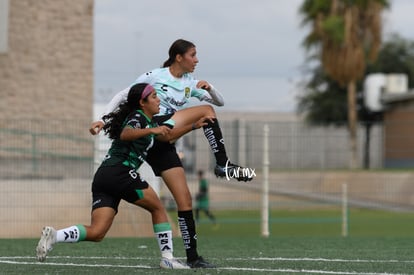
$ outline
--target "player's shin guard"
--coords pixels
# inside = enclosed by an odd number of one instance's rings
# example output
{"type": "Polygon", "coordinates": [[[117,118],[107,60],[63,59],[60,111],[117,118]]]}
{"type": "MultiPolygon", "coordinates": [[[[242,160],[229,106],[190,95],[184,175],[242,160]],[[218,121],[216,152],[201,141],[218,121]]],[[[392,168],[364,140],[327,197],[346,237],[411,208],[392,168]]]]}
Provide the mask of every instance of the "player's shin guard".
{"type": "Polygon", "coordinates": [[[226,153],[223,136],[217,119],[213,119],[214,122],[208,121],[207,125],[203,126],[204,133],[215,156],[217,164],[223,166],[226,164],[228,158],[226,153]]]}
{"type": "Polygon", "coordinates": [[[194,219],[192,210],[187,210],[189,211],[178,211],[178,221],[183,241],[184,245],[186,251],[187,261],[192,261],[198,258],[197,247],[197,238],[194,219]]]}

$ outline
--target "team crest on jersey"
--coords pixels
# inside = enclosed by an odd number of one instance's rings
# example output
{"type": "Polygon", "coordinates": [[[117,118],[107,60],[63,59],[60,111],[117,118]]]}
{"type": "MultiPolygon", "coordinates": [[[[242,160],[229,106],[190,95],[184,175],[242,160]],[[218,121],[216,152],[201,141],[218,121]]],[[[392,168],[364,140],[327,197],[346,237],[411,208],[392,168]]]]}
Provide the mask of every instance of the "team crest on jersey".
{"type": "Polygon", "coordinates": [[[185,96],[186,98],[190,98],[190,93],[191,91],[189,87],[185,87],[185,96]]]}

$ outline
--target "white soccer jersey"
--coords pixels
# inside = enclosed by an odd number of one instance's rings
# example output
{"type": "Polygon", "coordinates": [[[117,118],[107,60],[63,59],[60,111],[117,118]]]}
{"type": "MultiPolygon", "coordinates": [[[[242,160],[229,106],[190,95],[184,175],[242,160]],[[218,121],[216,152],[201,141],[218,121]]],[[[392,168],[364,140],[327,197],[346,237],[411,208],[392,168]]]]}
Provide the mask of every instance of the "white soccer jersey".
{"type": "Polygon", "coordinates": [[[197,98],[201,101],[206,101],[212,103],[214,103],[208,91],[196,88],[198,81],[190,74],[186,73],[181,78],[177,78],[172,75],[168,67],[164,68],[158,68],[143,74],[136,79],[134,84],[137,83],[147,83],[153,86],[157,93],[157,94],[161,101],[160,106],[160,115],[170,114],[186,107],[189,102],[189,98],[193,97],[197,98]]]}
{"type": "Polygon", "coordinates": [[[221,107],[224,103],[223,99],[220,93],[210,84],[211,88],[209,92],[203,89],[198,89],[196,86],[199,80],[197,80],[190,74],[186,73],[180,78],[175,78],[170,72],[168,67],[165,68],[157,68],[138,77],[132,85],[125,89],[117,93],[107,105],[104,114],[108,114],[113,111],[123,102],[127,100],[130,87],[137,83],[147,83],[153,86],[157,93],[157,94],[161,101],[160,106],[160,113],[157,115],[164,115],[173,113],[188,106],[190,96],[200,99],[198,100],[208,102],[221,107]]]}

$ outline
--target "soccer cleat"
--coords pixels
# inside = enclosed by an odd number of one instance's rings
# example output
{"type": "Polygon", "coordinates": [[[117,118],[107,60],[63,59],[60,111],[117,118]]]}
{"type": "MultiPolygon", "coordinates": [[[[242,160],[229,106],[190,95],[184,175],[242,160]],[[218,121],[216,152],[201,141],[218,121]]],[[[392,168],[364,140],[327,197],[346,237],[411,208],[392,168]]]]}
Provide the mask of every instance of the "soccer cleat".
{"type": "Polygon", "coordinates": [[[244,182],[250,181],[253,179],[253,175],[250,174],[250,170],[246,168],[244,168],[238,165],[231,163],[227,161],[225,166],[221,166],[217,164],[215,167],[214,172],[217,177],[225,178],[229,179],[234,178],[238,180],[239,181],[246,181],[244,182]]]}
{"type": "Polygon", "coordinates": [[[191,268],[216,268],[216,266],[206,261],[200,256],[198,258],[192,261],[187,261],[188,266],[191,268]]]}
{"type": "Polygon", "coordinates": [[[47,254],[53,249],[53,245],[56,241],[56,230],[52,227],[47,226],[43,228],[42,232],[41,237],[36,248],[37,260],[41,262],[45,261],[47,254]]]}
{"type": "Polygon", "coordinates": [[[174,258],[170,259],[166,258],[162,258],[160,263],[160,267],[164,269],[189,269],[190,267],[186,264],[177,259],[174,258]]]}

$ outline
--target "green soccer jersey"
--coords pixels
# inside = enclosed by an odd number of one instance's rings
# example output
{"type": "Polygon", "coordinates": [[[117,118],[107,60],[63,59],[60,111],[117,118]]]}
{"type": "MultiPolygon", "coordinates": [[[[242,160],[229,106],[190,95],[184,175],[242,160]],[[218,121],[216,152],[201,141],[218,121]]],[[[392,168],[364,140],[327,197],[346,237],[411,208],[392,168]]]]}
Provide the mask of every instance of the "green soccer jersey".
{"type": "MultiPolygon", "coordinates": [[[[101,165],[102,166],[112,166],[120,164],[133,168],[137,170],[142,164],[146,159],[148,150],[153,146],[154,140],[154,135],[150,135],[131,141],[123,141],[119,139],[115,139],[112,143],[110,148],[101,165]]],[[[159,126],[150,120],[141,110],[137,110],[128,116],[124,123],[124,127],[130,127],[136,129],[151,128],[159,126]]]]}
{"type": "Polygon", "coordinates": [[[199,180],[199,192],[197,196],[197,200],[196,202],[197,208],[202,209],[208,209],[209,207],[208,185],[208,184],[207,180],[203,178],[199,180]]]}

